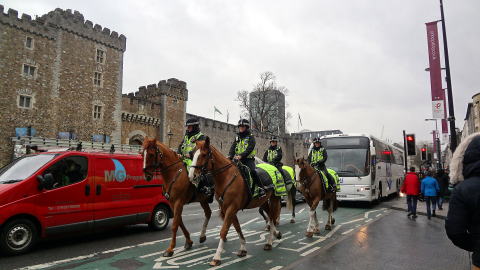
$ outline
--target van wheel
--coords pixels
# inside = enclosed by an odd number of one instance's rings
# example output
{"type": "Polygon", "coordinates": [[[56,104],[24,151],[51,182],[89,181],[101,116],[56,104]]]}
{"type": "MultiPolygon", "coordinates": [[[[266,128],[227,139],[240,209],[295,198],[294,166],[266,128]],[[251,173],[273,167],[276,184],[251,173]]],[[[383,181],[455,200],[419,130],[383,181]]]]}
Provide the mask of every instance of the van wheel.
{"type": "Polygon", "coordinates": [[[1,232],[0,239],[0,247],[1,251],[9,255],[16,255],[28,252],[37,243],[38,239],[38,233],[37,228],[33,222],[28,219],[21,218],[19,219],[15,219],[5,224],[1,232]]]}
{"type": "Polygon", "coordinates": [[[150,223],[149,224],[150,228],[156,231],[158,231],[162,230],[166,228],[169,222],[169,212],[168,210],[165,206],[161,205],[155,208],[152,214],[152,219],[150,223]]]}

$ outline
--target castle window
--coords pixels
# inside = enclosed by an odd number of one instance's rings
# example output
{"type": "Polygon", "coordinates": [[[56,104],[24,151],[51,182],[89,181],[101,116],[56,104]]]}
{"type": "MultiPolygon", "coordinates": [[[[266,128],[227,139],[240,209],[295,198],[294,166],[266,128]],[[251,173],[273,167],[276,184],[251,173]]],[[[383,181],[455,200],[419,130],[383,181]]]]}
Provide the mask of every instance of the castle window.
{"type": "Polygon", "coordinates": [[[34,41],[32,37],[27,36],[25,42],[25,47],[28,49],[33,49],[34,47],[34,41]]]}
{"type": "Polygon", "coordinates": [[[94,75],[94,85],[96,86],[100,86],[101,88],[102,84],[102,73],[99,72],[95,72],[94,75]]]}
{"type": "Polygon", "coordinates": [[[94,105],[93,112],[93,118],[97,120],[102,118],[102,106],[98,105],[94,105]]]}
{"type": "Polygon", "coordinates": [[[32,108],[32,98],[31,96],[23,95],[19,95],[18,102],[19,102],[18,105],[19,108],[29,109],[32,108]]]}
{"type": "Polygon", "coordinates": [[[27,77],[31,77],[31,78],[35,77],[36,73],[36,67],[31,65],[25,64],[23,64],[23,76],[27,77]]]}
{"type": "Polygon", "coordinates": [[[105,51],[104,51],[100,49],[96,49],[96,62],[99,63],[103,64],[105,61],[105,51]]]}

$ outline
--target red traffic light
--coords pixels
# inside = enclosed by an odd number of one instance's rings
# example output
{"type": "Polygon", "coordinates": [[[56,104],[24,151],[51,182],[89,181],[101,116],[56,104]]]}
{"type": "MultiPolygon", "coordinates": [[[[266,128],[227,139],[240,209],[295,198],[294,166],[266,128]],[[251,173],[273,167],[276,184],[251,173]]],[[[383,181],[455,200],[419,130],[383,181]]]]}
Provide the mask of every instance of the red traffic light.
{"type": "Polygon", "coordinates": [[[428,150],[425,148],[421,148],[422,153],[423,152],[426,152],[428,150]]]}
{"type": "Polygon", "coordinates": [[[405,137],[407,138],[407,141],[413,141],[414,139],[414,137],[409,135],[410,136],[405,137]]]}
{"type": "Polygon", "coordinates": [[[382,154],[386,155],[390,155],[393,153],[390,151],[386,150],[382,152],[384,153],[382,154]]]}

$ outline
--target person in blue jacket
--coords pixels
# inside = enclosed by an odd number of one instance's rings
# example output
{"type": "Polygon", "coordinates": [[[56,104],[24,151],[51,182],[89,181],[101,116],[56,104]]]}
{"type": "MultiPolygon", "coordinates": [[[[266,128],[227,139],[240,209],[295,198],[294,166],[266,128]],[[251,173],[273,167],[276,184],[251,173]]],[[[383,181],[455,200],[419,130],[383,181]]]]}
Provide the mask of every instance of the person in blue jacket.
{"type": "Polygon", "coordinates": [[[421,192],[424,196],[427,208],[427,216],[430,220],[432,216],[435,217],[436,215],[435,211],[436,209],[436,198],[440,190],[438,182],[436,179],[432,177],[432,172],[428,171],[426,177],[422,180],[421,185],[421,192]],[[432,214],[431,207],[432,206],[433,213],[432,214]]]}

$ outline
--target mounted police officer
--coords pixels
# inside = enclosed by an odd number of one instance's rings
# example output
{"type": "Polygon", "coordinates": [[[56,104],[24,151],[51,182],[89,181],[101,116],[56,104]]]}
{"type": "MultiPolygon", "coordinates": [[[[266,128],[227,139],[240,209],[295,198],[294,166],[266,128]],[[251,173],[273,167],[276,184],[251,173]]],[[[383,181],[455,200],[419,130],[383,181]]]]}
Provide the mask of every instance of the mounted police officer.
{"type": "Polygon", "coordinates": [[[259,188],[259,197],[265,196],[265,191],[264,187],[259,178],[255,170],[255,158],[256,152],[255,147],[256,143],[255,139],[250,130],[250,122],[246,119],[240,119],[238,123],[238,132],[236,137],[234,141],[231,146],[229,153],[229,159],[239,161],[250,169],[250,174],[253,180],[254,184],[251,188],[252,194],[254,189],[255,183],[259,188]]]}
{"type": "Polygon", "coordinates": [[[263,161],[268,163],[276,167],[284,179],[286,179],[282,169],[283,163],[281,162],[283,154],[280,146],[278,146],[278,139],[276,136],[272,136],[270,140],[270,146],[265,152],[263,156],[263,161]]]}
{"type": "Polygon", "coordinates": [[[327,160],[328,156],[326,151],[325,148],[323,148],[319,137],[313,139],[314,146],[313,147],[310,152],[308,156],[308,161],[311,165],[313,167],[318,171],[320,171],[324,173],[324,174],[327,178],[329,186],[329,191],[332,192],[336,189],[336,185],[335,181],[332,176],[328,173],[325,163],[327,160]]]}
{"type": "Polygon", "coordinates": [[[184,164],[187,166],[187,170],[191,166],[193,155],[193,151],[196,145],[196,141],[201,141],[205,140],[205,135],[200,131],[199,124],[199,120],[196,118],[191,118],[186,121],[186,130],[184,138],[182,142],[179,146],[177,151],[179,158],[183,159],[184,164]]]}

